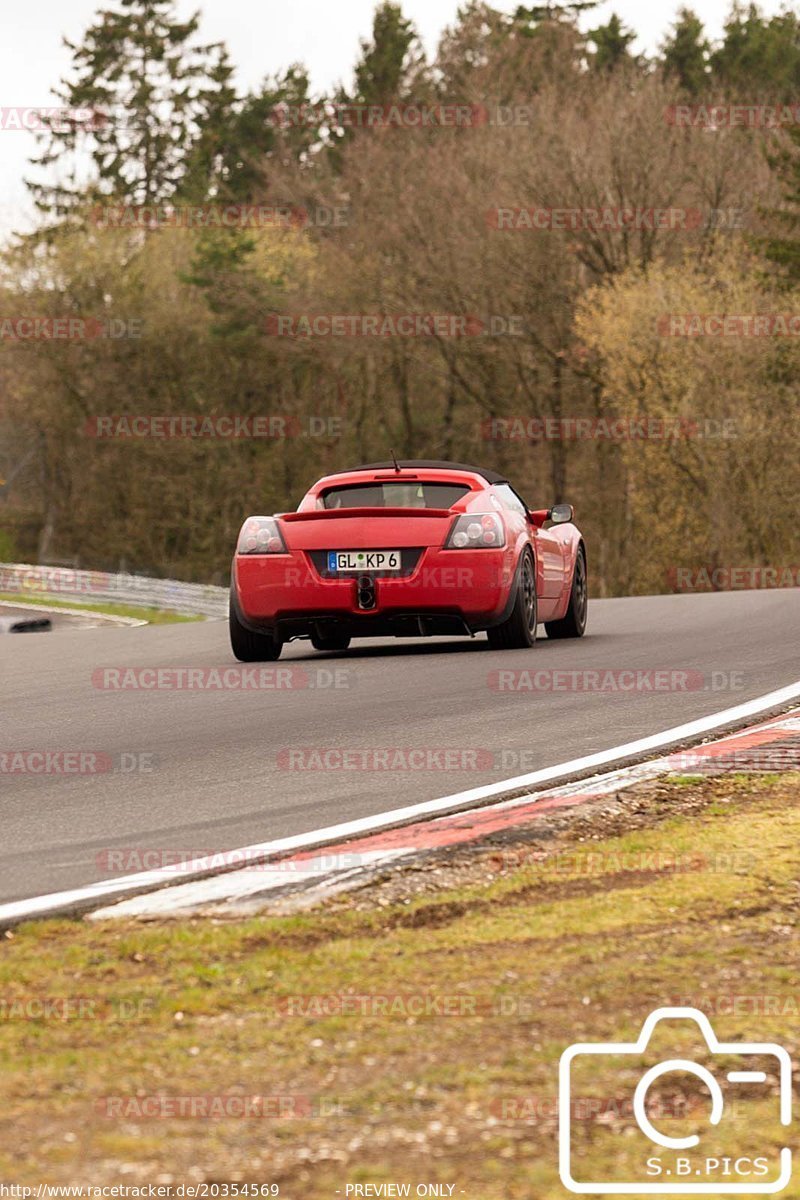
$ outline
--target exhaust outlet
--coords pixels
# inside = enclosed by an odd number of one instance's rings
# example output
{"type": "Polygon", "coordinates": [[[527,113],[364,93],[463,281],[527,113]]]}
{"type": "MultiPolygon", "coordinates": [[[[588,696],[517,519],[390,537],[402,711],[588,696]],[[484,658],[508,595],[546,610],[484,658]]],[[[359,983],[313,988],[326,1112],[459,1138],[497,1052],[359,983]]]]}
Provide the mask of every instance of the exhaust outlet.
{"type": "Polygon", "coordinates": [[[370,611],[376,607],[376,601],[375,580],[369,576],[362,576],[357,579],[357,599],[358,607],[364,611],[370,611]]]}

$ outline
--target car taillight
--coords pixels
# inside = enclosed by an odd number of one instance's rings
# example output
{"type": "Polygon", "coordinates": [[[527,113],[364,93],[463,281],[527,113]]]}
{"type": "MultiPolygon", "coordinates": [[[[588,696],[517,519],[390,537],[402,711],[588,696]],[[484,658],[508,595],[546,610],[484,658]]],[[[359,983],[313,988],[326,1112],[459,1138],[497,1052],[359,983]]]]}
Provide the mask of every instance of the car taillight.
{"type": "Polygon", "coordinates": [[[237,554],[271,554],[286,553],[286,547],[277,522],[273,517],[253,516],[248,518],[242,526],[237,545],[237,554]]]}
{"type": "Polygon", "coordinates": [[[450,532],[444,548],[460,549],[497,548],[505,544],[505,533],[502,521],[498,515],[493,513],[484,514],[467,514],[459,517],[450,532]]]}

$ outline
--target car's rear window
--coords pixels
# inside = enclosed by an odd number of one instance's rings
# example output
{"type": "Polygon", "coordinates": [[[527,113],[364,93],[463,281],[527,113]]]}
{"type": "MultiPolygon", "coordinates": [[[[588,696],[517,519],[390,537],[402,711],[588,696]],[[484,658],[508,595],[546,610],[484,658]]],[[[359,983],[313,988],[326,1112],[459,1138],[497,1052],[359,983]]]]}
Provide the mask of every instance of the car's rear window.
{"type": "Polygon", "coordinates": [[[353,484],[329,488],[321,494],[322,508],[329,509],[360,507],[379,507],[428,508],[448,509],[471,490],[467,486],[452,483],[407,481],[403,482],[386,481],[381,483],[353,484]]]}

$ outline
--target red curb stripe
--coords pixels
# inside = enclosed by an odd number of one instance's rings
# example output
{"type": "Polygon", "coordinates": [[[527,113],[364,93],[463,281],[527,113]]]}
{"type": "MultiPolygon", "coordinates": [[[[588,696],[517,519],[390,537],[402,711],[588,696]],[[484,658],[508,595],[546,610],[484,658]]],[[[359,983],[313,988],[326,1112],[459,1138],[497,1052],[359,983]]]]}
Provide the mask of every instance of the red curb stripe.
{"type": "Polygon", "coordinates": [[[674,763],[679,765],[689,759],[710,758],[728,755],[732,751],[756,747],[775,741],[784,740],[788,731],[784,728],[763,728],[758,729],[720,741],[674,753],[667,756],[666,761],[670,766],[674,763]]]}
{"type": "Polygon", "coordinates": [[[403,827],[367,838],[354,840],[284,859],[282,862],[298,862],[321,856],[354,855],[403,849],[410,852],[461,844],[479,839],[491,833],[530,823],[549,810],[577,805],[596,797],[596,793],[574,793],[569,795],[552,796],[510,810],[490,812],[481,809],[473,815],[468,813],[403,827]]]}
{"type": "MultiPolygon", "coordinates": [[[[326,847],[321,850],[304,851],[281,861],[299,863],[321,856],[354,855],[401,850],[409,852],[452,846],[480,839],[492,833],[527,824],[552,810],[579,805],[608,792],[556,792],[529,803],[485,808],[450,815],[326,847]]],[[[788,729],[770,722],[705,745],[668,755],[664,759],[664,775],[674,766],[685,765],[688,757],[711,758],[728,755],[731,751],[754,747],[785,739],[788,729]]],[[[800,710],[793,710],[781,719],[800,717],[800,710]]],[[[629,786],[620,779],[620,787],[629,786]]]]}

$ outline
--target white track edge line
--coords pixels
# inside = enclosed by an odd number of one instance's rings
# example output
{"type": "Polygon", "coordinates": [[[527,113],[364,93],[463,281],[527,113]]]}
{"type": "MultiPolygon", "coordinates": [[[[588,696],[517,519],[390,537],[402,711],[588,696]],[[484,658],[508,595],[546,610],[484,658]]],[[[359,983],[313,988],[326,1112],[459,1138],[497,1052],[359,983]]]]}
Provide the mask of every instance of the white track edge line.
{"type": "Polygon", "coordinates": [[[21,609],[31,612],[85,617],[93,617],[115,625],[135,627],[150,624],[146,620],[105,613],[99,610],[88,608],[75,608],[62,606],[44,605],[13,601],[0,600],[0,606],[21,609]]]}
{"type": "MultiPolygon", "coordinates": [[[[269,855],[310,848],[404,823],[415,818],[443,814],[472,806],[478,801],[577,774],[618,761],[623,761],[712,731],[787,704],[800,697],[800,680],[733,707],[609,749],[502,781],[363,818],[226,852],[228,856],[242,854],[251,862],[269,855]]],[[[176,877],[175,869],[168,867],[104,880],[78,888],[39,896],[0,905],[0,929],[3,923],[91,904],[111,897],[170,884],[187,883],[208,873],[210,860],[199,859],[176,877]]]]}

